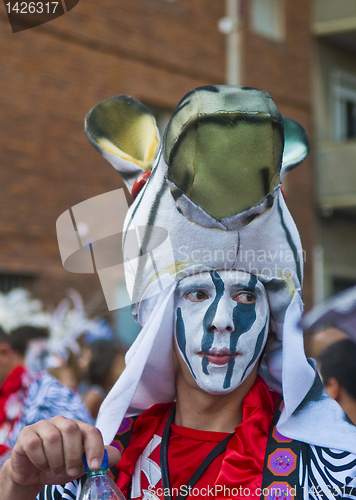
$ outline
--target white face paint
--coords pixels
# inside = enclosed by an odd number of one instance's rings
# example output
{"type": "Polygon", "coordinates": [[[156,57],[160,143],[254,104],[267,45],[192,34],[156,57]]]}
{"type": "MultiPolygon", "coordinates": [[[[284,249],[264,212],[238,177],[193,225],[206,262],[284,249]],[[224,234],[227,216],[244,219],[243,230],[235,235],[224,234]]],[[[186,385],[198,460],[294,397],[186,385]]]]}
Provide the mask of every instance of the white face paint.
{"type": "Polygon", "coordinates": [[[213,271],[187,277],[180,281],[175,292],[175,339],[182,357],[199,387],[210,394],[221,394],[231,392],[239,386],[251,372],[259,358],[267,339],[269,322],[269,307],[264,286],[253,276],[247,273],[238,271],[213,271]]]}

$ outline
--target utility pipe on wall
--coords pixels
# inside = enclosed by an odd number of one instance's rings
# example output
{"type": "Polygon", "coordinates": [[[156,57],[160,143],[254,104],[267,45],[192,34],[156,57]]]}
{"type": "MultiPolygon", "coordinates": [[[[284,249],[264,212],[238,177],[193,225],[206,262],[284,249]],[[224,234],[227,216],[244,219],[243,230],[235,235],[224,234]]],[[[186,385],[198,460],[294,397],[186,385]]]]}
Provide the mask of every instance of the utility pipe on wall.
{"type": "Polygon", "coordinates": [[[226,16],[219,20],[218,26],[220,31],[226,35],[226,83],[233,85],[241,85],[241,44],[240,25],[239,6],[240,0],[226,0],[226,16]]]}

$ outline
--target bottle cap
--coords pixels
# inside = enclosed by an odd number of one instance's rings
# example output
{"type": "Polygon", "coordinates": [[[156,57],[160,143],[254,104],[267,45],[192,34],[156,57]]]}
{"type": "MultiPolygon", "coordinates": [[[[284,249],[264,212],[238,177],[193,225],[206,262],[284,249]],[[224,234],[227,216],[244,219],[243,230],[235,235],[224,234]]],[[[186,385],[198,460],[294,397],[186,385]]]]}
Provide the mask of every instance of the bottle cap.
{"type": "MultiPolygon", "coordinates": [[[[104,455],[102,463],[100,468],[107,468],[109,467],[108,460],[108,454],[106,448],[104,451],[104,455]]],[[[87,462],[86,453],[83,454],[83,459],[85,467],[85,471],[87,471],[91,470],[87,462]]]]}

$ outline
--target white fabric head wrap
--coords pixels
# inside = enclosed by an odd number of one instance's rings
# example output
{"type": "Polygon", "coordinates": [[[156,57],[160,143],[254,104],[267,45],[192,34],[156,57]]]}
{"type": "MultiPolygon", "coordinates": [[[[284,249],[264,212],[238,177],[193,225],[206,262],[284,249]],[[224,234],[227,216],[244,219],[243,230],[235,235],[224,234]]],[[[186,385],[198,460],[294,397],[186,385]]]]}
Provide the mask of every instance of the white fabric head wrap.
{"type": "Polygon", "coordinates": [[[135,200],[126,217],[123,240],[126,280],[135,315],[143,329],[127,354],[127,367],[103,403],[97,422],[107,444],[111,442],[124,416],[142,412],[153,404],[172,401],[175,397],[172,349],[175,286],[180,279],[202,271],[240,269],[255,275],[265,286],[270,306],[271,330],[260,371],[269,387],[284,394],[285,405],[277,429],[286,436],[314,444],[356,452],[347,433],[356,431],[344,420],[338,424],[339,434],[330,427],[342,413],[338,405],[327,396],[313,366],[305,359],[302,332],[299,326],[302,313],[301,289],[303,269],[303,256],[299,235],[280,190],[280,177],[304,159],[308,152],[308,144],[304,129],[291,120],[283,119],[270,96],[255,89],[232,86],[210,86],[196,89],[186,95],[178,105],[167,128],[160,149],[155,124],[149,111],[136,100],[121,95],[98,104],[86,117],[86,131],[91,142],[116,167],[130,189],[140,174],[152,167],[150,178],[135,200]]]}

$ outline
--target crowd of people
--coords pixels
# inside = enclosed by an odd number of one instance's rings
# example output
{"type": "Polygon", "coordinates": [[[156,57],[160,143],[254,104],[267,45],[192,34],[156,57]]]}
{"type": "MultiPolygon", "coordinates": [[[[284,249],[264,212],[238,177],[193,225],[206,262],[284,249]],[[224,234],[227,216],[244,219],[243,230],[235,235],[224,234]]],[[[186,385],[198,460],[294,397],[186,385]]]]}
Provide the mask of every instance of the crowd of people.
{"type": "Polygon", "coordinates": [[[308,313],[304,318],[305,340],[305,346],[307,355],[315,360],[323,383],[329,396],[338,402],[350,420],[356,425],[356,303],[356,286],[342,292],[331,298],[323,304],[308,313]]]}
{"type": "Polygon", "coordinates": [[[15,289],[0,297],[0,464],[7,459],[21,429],[42,419],[47,419],[59,415],[93,424],[102,401],[124,368],[124,351],[115,339],[101,337],[102,328],[95,321],[87,319],[80,296],[75,292],[71,292],[71,300],[66,299],[52,315],[45,311],[41,302],[32,298],[26,289],[15,289]]]}

